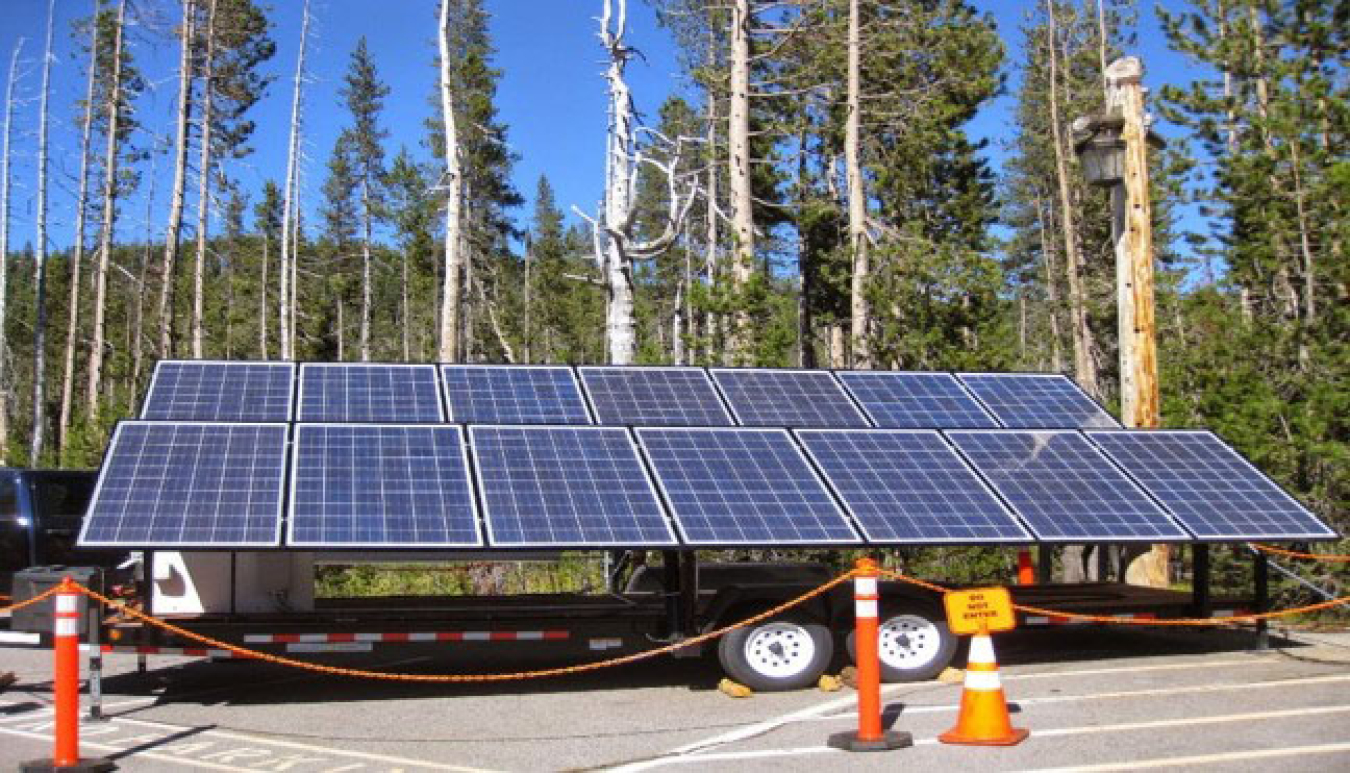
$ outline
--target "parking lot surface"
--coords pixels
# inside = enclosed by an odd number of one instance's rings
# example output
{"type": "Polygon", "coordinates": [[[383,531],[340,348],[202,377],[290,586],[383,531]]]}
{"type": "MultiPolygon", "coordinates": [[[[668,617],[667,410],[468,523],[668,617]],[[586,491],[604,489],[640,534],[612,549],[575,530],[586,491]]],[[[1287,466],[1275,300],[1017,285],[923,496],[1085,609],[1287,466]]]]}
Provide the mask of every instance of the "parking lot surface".
{"type": "MultiPolygon", "coordinates": [[[[807,690],[734,699],[716,691],[720,670],[708,660],[657,660],[575,677],[482,685],[428,685],[344,679],[258,663],[151,658],[149,672],[138,674],[134,656],[109,656],[104,684],[107,721],[83,723],[84,754],[112,757],[122,770],[408,771],[421,770],[881,770],[905,766],[928,770],[1104,770],[1193,769],[1311,771],[1350,770],[1350,634],[1300,634],[1265,651],[1251,650],[1252,637],[1246,632],[1076,627],[1002,634],[995,639],[1014,724],[1032,730],[1027,742],[1007,749],[940,745],[935,737],[955,724],[961,685],[936,681],[884,687],[885,721],[914,734],[914,748],[874,754],[849,754],[825,746],[829,734],[856,727],[854,692],[807,690]]],[[[15,671],[20,681],[0,694],[0,766],[51,755],[50,652],[0,649],[0,671],[15,671]]],[[[390,655],[345,662],[400,672],[441,673],[463,664],[390,655]]],[[[514,670],[536,664],[514,660],[489,664],[493,670],[514,670]]]]}

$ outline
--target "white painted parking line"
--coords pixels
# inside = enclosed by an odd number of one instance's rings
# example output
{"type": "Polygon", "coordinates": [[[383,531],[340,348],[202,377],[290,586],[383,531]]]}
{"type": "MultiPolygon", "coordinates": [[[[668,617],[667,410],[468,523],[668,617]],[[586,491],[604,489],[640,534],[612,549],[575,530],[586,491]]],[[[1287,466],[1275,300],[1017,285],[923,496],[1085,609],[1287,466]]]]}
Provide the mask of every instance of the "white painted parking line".
{"type": "Polygon", "coordinates": [[[1286,757],[1332,754],[1350,754],[1350,742],[1314,745],[1199,755],[1160,758],[1094,765],[1077,765],[1067,768],[1041,769],[1035,773],[1049,773],[1073,771],[1077,773],[1103,773],[1109,771],[1132,771],[1144,769],[1171,768],[1182,769],[1199,765],[1215,765],[1235,762],[1286,757]]]}

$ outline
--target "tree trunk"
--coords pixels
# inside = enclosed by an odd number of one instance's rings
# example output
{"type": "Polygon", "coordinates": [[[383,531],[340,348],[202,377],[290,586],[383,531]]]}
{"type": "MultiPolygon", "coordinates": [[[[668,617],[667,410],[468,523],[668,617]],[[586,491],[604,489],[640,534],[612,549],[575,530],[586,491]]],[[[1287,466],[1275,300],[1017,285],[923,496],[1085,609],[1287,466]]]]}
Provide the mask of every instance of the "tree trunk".
{"type": "Polygon", "coordinates": [[[1086,305],[1086,294],[1082,279],[1082,263],[1068,168],[1068,151],[1065,145],[1059,108],[1059,44],[1053,0],[1047,0],[1049,65],[1050,72],[1049,97],[1052,130],[1061,215],[1060,219],[1066,258],[1066,273],[1068,280],[1071,323],[1074,347],[1075,377],[1080,386],[1089,394],[1095,397],[1101,396],[1095,361],[1092,356],[1092,334],[1089,326],[1086,305]]]}
{"type": "MultiPolygon", "coordinates": [[[[715,90],[707,88],[707,110],[706,147],[708,155],[706,170],[706,195],[705,272],[707,284],[710,289],[715,289],[719,281],[719,225],[718,221],[719,169],[717,146],[717,100],[715,90]]],[[[722,321],[714,311],[707,311],[704,323],[704,328],[709,339],[707,347],[710,354],[715,344],[712,339],[714,331],[720,330],[722,321]]]]}
{"type": "Polygon", "coordinates": [[[143,369],[144,351],[144,308],[146,292],[146,279],[151,259],[152,223],[156,191],[156,169],[155,156],[151,155],[148,189],[146,197],[145,228],[144,240],[137,293],[133,311],[135,336],[131,350],[132,359],[131,382],[133,391],[140,385],[143,369]]]}
{"type": "Polygon", "coordinates": [[[66,340],[64,349],[60,412],[57,433],[58,454],[65,455],[72,416],[76,353],[79,328],[83,255],[85,246],[88,199],[88,176],[93,118],[93,101],[96,76],[96,56],[98,44],[98,22],[102,0],[95,0],[91,28],[90,57],[86,87],[85,110],[82,120],[80,150],[80,166],[76,207],[75,235],[70,266],[66,340]]]}
{"type": "Polygon", "coordinates": [[[260,359],[265,360],[269,358],[268,350],[269,346],[267,331],[268,324],[267,319],[268,297],[267,288],[269,276],[269,267],[270,235],[265,226],[262,230],[262,250],[260,272],[258,281],[259,295],[259,329],[259,345],[260,359]]]}
{"type": "MultiPolygon", "coordinates": [[[[732,274],[734,288],[739,294],[753,275],[756,252],[751,171],[749,120],[749,96],[751,0],[734,0],[732,7],[730,56],[730,91],[728,117],[729,176],[734,244],[732,274]]],[[[749,344],[748,317],[744,309],[738,307],[731,349],[735,358],[743,359],[749,344]]]]}
{"type": "Polygon", "coordinates": [[[362,363],[371,360],[370,336],[371,304],[371,266],[372,214],[368,179],[362,179],[362,202],[363,228],[362,251],[362,289],[360,335],[360,354],[362,363]]]}
{"type": "Polygon", "coordinates": [[[171,195],[171,209],[166,232],[164,254],[161,269],[163,283],[159,306],[159,357],[164,358],[172,357],[175,278],[184,208],[189,131],[193,94],[192,60],[195,32],[196,0],[183,0],[183,25],[179,67],[179,95],[176,134],[174,183],[171,195]]]}
{"type": "Polygon", "coordinates": [[[278,314],[280,356],[283,361],[295,359],[294,334],[294,304],[297,296],[293,286],[297,275],[293,268],[296,260],[293,222],[298,204],[297,176],[304,66],[310,17],[309,0],[305,0],[302,12],[302,20],[296,66],[293,79],[294,88],[291,112],[287,167],[283,199],[283,216],[281,246],[278,268],[279,273],[278,314]]]}
{"type": "Polygon", "coordinates": [[[118,141],[120,115],[122,60],[122,40],[126,0],[120,0],[114,29],[112,69],[108,103],[107,136],[104,165],[103,213],[97,264],[94,277],[95,283],[93,330],[89,361],[86,399],[88,415],[92,421],[98,418],[99,398],[102,383],[105,340],[107,276],[110,263],[116,213],[118,141]]]}
{"type": "Polygon", "coordinates": [[[630,53],[623,40],[626,29],[626,0],[618,0],[618,14],[614,24],[609,0],[605,0],[601,36],[609,57],[606,75],[609,91],[610,122],[607,141],[606,184],[602,227],[597,237],[603,245],[602,256],[607,289],[607,345],[609,363],[620,365],[632,364],[636,345],[636,322],[633,309],[634,299],[632,272],[620,233],[627,228],[631,216],[633,192],[633,178],[630,167],[634,141],[633,128],[632,98],[623,73],[630,53]]]}
{"type": "Polygon", "coordinates": [[[46,339],[47,184],[48,123],[54,13],[55,0],[48,0],[47,32],[43,58],[38,143],[36,237],[34,276],[34,296],[35,314],[33,336],[34,358],[32,405],[32,424],[29,465],[38,468],[43,448],[45,433],[46,339]]]}
{"type": "Polygon", "coordinates": [[[8,462],[10,390],[8,382],[9,376],[6,368],[7,352],[9,343],[6,331],[8,326],[7,309],[8,298],[9,226],[11,182],[10,173],[10,143],[12,131],[14,100],[13,93],[17,75],[17,66],[24,40],[20,38],[16,43],[12,53],[6,84],[5,105],[5,127],[0,155],[0,463],[8,462]]]}
{"type": "Polygon", "coordinates": [[[1059,322],[1059,298],[1054,265],[1054,246],[1051,241],[1051,234],[1046,222],[1048,215],[1046,207],[1038,196],[1036,203],[1042,253],[1045,263],[1045,278],[1051,342],[1051,369],[1055,372],[1063,372],[1064,366],[1062,347],[1062,335],[1059,322]]]}
{"type": "Polygon", "coordinates": [[[192,355],[194,359],[202,359],[204,355],[204,289],[208,241],[211,166],[212,162],[212,128],[214,102],[213,88],[217,0],[209,0],[205,38],[205,50],[202,69],[202,103],[199,163],[198,209],[195,262],[193,272],[192,355]]]}
{"type": "MultiPolygon", "coordinates": [[[[533,250],[531,242],[527,234],[525,245],[524,268],[524,319],[523,362],[527,364],[532,363],[532,342],[533,336],[532,321],[532,304],[533,300],[532,287],[532,266],[533,250]]],[[[404,292],[404,303],[406,309],[406,260],[405,263],[404,292]]],[[[405,351],[407,346],[405,333],[405,351]]]]}
{"type": "Polygon", "coordinates": [[[451,87],[450,14],[452,0],[441,0],[438,40],[440,73],[439,88],[444,136],[445,178],[447,190],[443,286],[439,318],[440,338],[440,361],[449,363],[458,362],[462,356],[461,335],[462,291],[461,281],[464,270],[464,256],[461,250],[463,181],[460,167],[459,146],[451,87]]]}
{"type": "Polygon", "coordinates": [[[872,364],[867,337],[870,320],[870,313],[866,292],[870,271],[866,226],[867,204],[861,163],[860,136],[861,112],[860,75],[861,43],[860,37],[859,0],[850,0],[848,28],[846,120],[845,139],[845,159],[848,193],[849,239],[852,258],[851,295],[850,309],[851,319],[850,341],[852,366],[856,368],[869,368],[872,364]]]}

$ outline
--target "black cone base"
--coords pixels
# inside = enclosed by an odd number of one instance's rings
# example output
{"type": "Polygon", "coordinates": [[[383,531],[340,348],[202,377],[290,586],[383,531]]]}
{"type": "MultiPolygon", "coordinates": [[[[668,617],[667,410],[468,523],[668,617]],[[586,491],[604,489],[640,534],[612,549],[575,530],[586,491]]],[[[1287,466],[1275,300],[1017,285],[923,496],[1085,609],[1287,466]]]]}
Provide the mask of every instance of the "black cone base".
{"type": "Polygon", "coordinates": [[[52,759],[33,760],[22,762],[20,766],[21,773],[101,773],[116,770],[117,766],[112,761],[102,758],[81,758],[75,765],[57,766],[52,759]]]}
{"type": "Polygon", "coordinates": [[[913,737],[908,731],[883,731],[882,739],[865,741],[859,739],[856,731],[849,731],[833,734],[828,738],[827,745],[833,748],[854,752],[864,752],[887,751],[913,746],[913,737]]]}

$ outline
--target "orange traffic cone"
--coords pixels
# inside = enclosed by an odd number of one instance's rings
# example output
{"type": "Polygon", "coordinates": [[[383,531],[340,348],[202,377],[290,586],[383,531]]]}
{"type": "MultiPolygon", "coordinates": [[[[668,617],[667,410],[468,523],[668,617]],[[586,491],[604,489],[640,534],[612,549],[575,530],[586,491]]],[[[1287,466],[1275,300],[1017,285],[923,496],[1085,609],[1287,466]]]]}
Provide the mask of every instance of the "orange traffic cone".
{"type": "Polygon", "coordinates": [[[1029,736],[1029,730],[1012,727],[1008,709],[1000,680],[991,637],[984,631],[972,637],[957,726],[938,737],[943,743],[954,744],[1005,746],[1016,745],[1029,736]]]}

